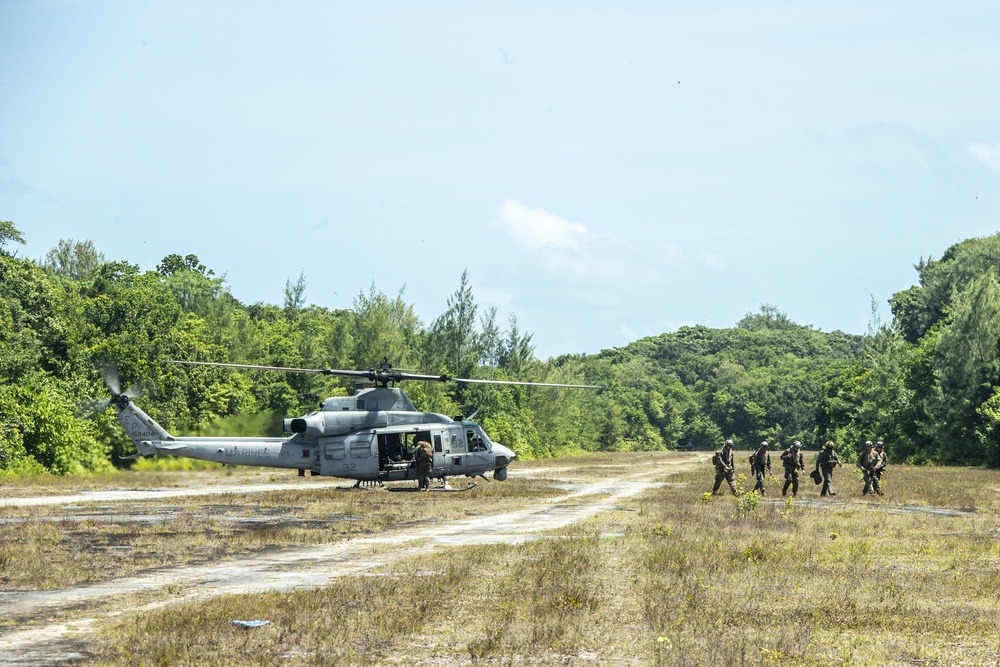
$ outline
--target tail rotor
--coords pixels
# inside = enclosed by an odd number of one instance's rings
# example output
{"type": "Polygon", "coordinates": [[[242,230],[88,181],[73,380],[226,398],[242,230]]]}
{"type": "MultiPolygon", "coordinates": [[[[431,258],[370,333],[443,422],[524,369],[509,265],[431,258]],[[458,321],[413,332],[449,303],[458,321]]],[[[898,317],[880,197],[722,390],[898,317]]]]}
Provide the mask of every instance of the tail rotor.
{"type": "Polygon", "coordinates": [[[134,385],[122,392],[119,374],[113,365],[107,364],[98,372],[112,396],[95,401],[89,406],[94,415],[102,412],[113,404],[120,410],[124,409],[133,398],[141,395],[141,388],[134,385]]]}

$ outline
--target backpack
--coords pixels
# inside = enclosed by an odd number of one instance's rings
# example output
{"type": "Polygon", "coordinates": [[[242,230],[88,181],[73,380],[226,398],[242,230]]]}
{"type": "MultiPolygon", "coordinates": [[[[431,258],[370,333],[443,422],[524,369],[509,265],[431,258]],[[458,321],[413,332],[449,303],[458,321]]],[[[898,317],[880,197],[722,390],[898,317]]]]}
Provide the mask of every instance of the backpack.
{"type": "Polygon", "coordinates": [[[720,465],[721,461],[721,460],[719,452],[715,452],[715,453],[712,458],[712,465],[716,467],[720,465]]]}

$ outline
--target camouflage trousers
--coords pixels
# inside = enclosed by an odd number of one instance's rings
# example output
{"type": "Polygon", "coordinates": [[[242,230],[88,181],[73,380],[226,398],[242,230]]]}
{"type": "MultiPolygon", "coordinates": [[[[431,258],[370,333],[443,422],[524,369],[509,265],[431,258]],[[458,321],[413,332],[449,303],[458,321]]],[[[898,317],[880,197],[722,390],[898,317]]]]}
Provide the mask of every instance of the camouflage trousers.
{"type": "Polygon", "coordinates": [[[837,494],[831,489],[833,468],[822,468],[821,470],[823,482],[820,495],[825,497],[828,493],[832,496],[837,494]]]}
{"type": "Polygon", "coordinates": [[[759,491],[760,495],[765,495],[765,484],[766,468],[754,466],[752,469],[752,473],[755,478],[756,482],[754,489],[754,491],[759,491]]]}
{"type": "Polygon", "coordinates": [[[867,469],[862,468],[862,473],[864,484],[863,495],[873,493],[873,487],[874,475],[872,471],[867,469]]]}
{"type": "Polygon", "coordinates": [[[430,479],[429,481],[430,465],[422,465],[418,464],[417,468],[418,486],[418,490],[425,490],[429,489],[430,479]]]}
{"type": "Polygon", "coordinates": [[[717,470],[714,486],[712,492],[713,496],[717,493],[721,487],[722,481],[725,480],[728,484],[733,495],[736,495],[735,478],[733,471],[726,472],[722,470],[717,470]]]}
{"type": "Polygon", "coordinates": [[[791,488],[793,496],[797,496],[799,481],[799,472],[798,468],[785,468],[784,475],[784,485],[782,491],[782,496],[786,495],[789,488],[791,488]]]}

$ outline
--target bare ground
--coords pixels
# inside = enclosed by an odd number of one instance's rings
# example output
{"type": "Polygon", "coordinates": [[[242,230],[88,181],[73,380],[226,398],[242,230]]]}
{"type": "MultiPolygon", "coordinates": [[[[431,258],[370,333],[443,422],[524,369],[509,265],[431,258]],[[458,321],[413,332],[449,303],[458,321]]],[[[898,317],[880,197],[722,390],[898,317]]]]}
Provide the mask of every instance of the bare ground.
{"type": "MultiPolygon", "coordinates": [[[[619,501],[659,486],[671,472],[705,462],[707,453],[662,462],[657,469],[618,465],[605,466],[603,481],[583,481],[572,467],[520,470],[518,475],[546,475],[568,492],[562,496],[533,503],[517,511],[450,522],[387,530],[379,535],[299,548],[272,550],[216,564],[152,569],[135,576],[61,590],[0,593],[0,635],[0,665],[58,665],[87,660],[86,638],[96,623],[134,611],[233,593],[247,593],[321,587],[338,577],[371,573],[402,558],[430,553],[439,547],[503,543],[512,544],[540,538],[545,532],[562,528],[615,508],[619,501]]],[[[73,505],[229,493],[252,493],[287,488],[291,485],[269,484],[148,490],[97,491],[70,495],[0,499],[0,506],[48,505],[73,505]]],[[[142,514],[130,518],[141,522],[142,514]]],[[[113,513],[113,506],[100,509],[113,513]]]]}
{"type": "MultiPolygon", "coordinates": [[[[400,560],[432,553],[443,547],[520,543],[544,538],[547,532],[574,525],[603,513],[621,509],[621,501],[657,487],[674,485],[669,476],[680,471],[705,471],[708,454],[697,453],[647,461],[644,465],[616,464],[599,466],[600,480],[594,481],[594,463],[518,469],[517,474],[524,478],[544,478],[547,485],[564,493],[554,498],[526,499],[519,509],[454,520],[423,519],[371,534],[322,544],[291,548],[266,548],[221,562],[157,568],[96,583],[55,590],[0,592],[0,665],[62,665],[89,661],[88,640],[97,627],[109,620],[127,618],[130,613],[229,594],[308,589],[328,586],[340,576],[379,576],[400,560]]],[[[0,498],[0,507],[28,507],[46,505],[67,510],[62,520],[105,518],[122,523],[164,520],[165,508],[156,501],[191,496],[208,498],[220,494],[253,494],[300,488],[303,481],[292,479],[285,483],[198,486],[160,489],[96,491],[74,494],[0,498]]],[[[974,515],[972,510],[843,498],[839,500],[801,498],[795,501],[796,507],[843,512],[867,512],[947,518],[974,515]]],[[[259,511],[237,520],[260,522],[288,520],[259,511]]],[[[314,480],[311,486],[345,488],[345,482],[314,480]]],[[[474,504],[478,491],[452,495],[474,504]]],[[[767,497],[761,504],[778,506],[784,500],[767,497]]],[[[7,519],[14,522],[31,521],[30,517],[19,516],[7,519]]],[[[212,504],[202,507],[205,516],[212,516],[212,504]]]]}

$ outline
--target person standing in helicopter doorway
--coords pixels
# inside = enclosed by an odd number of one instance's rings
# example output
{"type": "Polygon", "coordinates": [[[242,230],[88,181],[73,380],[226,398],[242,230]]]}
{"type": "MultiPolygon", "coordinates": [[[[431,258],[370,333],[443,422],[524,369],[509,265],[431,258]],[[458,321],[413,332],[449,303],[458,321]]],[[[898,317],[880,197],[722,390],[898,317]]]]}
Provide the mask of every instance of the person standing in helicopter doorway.
{"type": "Polygon", "coordinates": [[[771,473],[771,465],[767,442],[763,441],[757,451],[750,456],[751,471],[757,481],[753,490],[758,492],[761,496],[765,494],[765,475],[771,473]]]}
{"type": "Polygon", "coordinates": [[[426,441],[421,441],[416,444],[415,458],[418,480],[418,491],[429,491],[429,477],[432,465],[433,451],[431,444],[426,441]]]}
{"type": "Polygon", "coordinates": [[[822,473],[823,484],[820,496],[828,495],[833,496],[838,495],[831,489],[832,479],[832,473],[834,468],[841,465],[839,458],[835,450],[835,446],[833,441],[827,441],[823,449],[817,457],[816,466],[816,470],[823,472],[822,473]]]}
{"type": "Polygon", "coordinates": [[[727,482],[733,495],[736,495],[734,468],[733,440],[726,440],[723,448],[715,453],[712,460],[716,470],[715,483],[711,494],[714,495],[719,491],[723,480],[727,482]]]}

